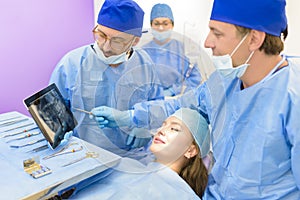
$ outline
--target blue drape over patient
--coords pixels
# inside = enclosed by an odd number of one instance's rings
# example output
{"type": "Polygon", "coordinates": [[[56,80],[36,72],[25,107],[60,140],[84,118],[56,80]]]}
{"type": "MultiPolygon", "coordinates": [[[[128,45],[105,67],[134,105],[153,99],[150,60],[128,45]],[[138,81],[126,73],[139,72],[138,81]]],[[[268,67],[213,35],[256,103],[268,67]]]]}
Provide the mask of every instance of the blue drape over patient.
{"type": "Polygon", "coordinates": [[[77,194],[73,196],[76,199],[85,199],[118,200],[126,200],[141,199],[145,200],[162,199],[200,199],[183,179],[174,171],[168,167],[158,163],[154,162],[149,163],[147,166],[143,165],[137,161],[130,159],[123,158],[119,166],[114,170],[112,174],[82,190],[77,194]]]}

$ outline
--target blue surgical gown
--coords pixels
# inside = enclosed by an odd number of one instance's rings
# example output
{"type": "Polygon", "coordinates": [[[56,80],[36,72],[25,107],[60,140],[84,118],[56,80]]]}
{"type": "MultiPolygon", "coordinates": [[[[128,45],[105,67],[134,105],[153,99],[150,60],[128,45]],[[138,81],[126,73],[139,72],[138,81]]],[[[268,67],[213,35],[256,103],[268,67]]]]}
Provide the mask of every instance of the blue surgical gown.
{"type": "Polygon", "coordinates": [[[197,65],[190,63],[189,59],[185,56],[184,52],[184,48],[181,42],[172,38],[170,41],[163,45],[159,45],[153,41],[153,40],[146,44],[142,47],[150,56],[156,65],[156,68],[159,78],[164,89],[170,91],[167,93],[171,96],[178,95],[181,93],[182,87],[186,87],[185,91],[187,91],[198,86],[201,82],[201,78],[200,71],[197,65]]]}
{"type": "Polygon", "coordinates": [[[75,194],[71,198],[78,199],[85,199],[118,200],[134,200],[139,199],[143,200],[164,199],[189,199],[193,200],[200,199],[185,181],[175,172],[168,167],[155,162],[151,162],[146,166],[133,159],[122,158],[121,162],[110,175],[96,182],[75,194]]]}
{"type": "Polygon", "coordinates": [[[156,126],[177,109],[181,107],[189,107],[197,110],[208,119],[212,127],[211,136],[212,146],[215,162],[209,177],[209,182],[204,199],[300,199],[300,123],[299,119],[300,113],[300,59],[287,57],[288,65],[263,80],[248,88],[241,90],[241,80],[237,78],[233,79],[222,78],[218,72],[213,73],[210,78],[197,89],[189,92],[177,100],[157,101],[135,105],[135,123],[141,126],[149,125],[156,126]]]}
{"type": "MultiPolygon", "coordinates": [[[[122,110],[128,110],[135,104],[139,102],[163,98],[163,90],[156,75],[152,60],[146,52],[141,49],[135,49],[128,61],[123,63],[117,67],[110,67],[102,62],[97,56],[92,45],[87,45],[71,51],[64,56],[57,65],[51,76],[50,83],[56,83],[64,98],[71,108],[79,108],[89,111],[95,107],[102,106],[107,106],[122,110]]],[[[86,141],[122,156],[135,157],[145,149],[133,149],[125,143],[131,129],[127,127],[122,128],[108,128],[100,129],[95,120],[90,119],[88,115],[83,113],[72,110],[78,122],[78,126],[75,130],[75,135],[86,141]]]]}

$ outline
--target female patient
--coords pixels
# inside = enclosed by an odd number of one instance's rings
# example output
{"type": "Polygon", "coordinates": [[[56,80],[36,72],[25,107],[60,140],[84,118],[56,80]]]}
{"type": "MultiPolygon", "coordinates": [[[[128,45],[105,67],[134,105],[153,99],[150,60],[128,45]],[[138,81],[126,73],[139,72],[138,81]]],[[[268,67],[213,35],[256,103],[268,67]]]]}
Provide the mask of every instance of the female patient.
{"type": "Polygon", "coordinates": [[[209,145],[210,139],[208,126],[206,120],[196,111],[186,108],[182,108],[166,119],[155,135],[150,148],[155,157],[155,162],[151,162],[146,166],[135,160],[127,158],[122,158],[120,164],[115,168],[113,173],[104,179],[99,181],[80,191],[73,198],[79,198],[116,199],[161,199],[165,198],[182,199],[198,199],[202,197],[208,180],[208,175],[207,170],[201,159],[209,153],[209,145]]]}

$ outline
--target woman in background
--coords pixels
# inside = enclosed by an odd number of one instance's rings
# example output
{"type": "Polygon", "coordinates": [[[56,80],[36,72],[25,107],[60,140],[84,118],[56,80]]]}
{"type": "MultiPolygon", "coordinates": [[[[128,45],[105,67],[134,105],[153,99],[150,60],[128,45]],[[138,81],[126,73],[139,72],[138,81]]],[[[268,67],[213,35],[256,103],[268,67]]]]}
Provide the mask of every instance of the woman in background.
{"type": "Polygon", "coordinates": [[[141,47],[150,55],[150,56],[153,61],[156,65],[156,70],[158,74],[159,78],[164,89],[164,96],[174,96],[179,95],[192,88],[198,86],[201,82],[201,78],[200,71],[197,65],[191,63],[187,56],[186,58],[184,46],[182,42],[174,38],[172,38],[172,34],[174,25],[174,19],[172,11],[170,7],[166,4],[157,4],[152,7],[150,19],[151,27],[151,32],[153,36],[153,40],[150,41],[141,47]]]}

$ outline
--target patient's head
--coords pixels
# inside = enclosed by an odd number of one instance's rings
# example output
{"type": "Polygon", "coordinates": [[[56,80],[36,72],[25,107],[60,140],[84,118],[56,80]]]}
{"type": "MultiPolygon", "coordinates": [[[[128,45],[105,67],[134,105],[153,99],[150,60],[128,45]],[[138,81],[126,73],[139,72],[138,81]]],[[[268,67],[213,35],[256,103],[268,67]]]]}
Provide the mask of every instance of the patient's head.
{"type": "Polygon", "coordinates": [[[156,157],[157,161],[164,163],[168,163],[173,162],[183,157],[189,158],[198,155],[201,157],[205,157],[209,151],[209,147],[210,137],[209,132],[208,125],[206,121],[197,111],[186,108],[181,108],[172,115],[166,119],[162,125],[157,131],[153,139],[150,149],[156,157]],[[193,151],[195,148],[199,148],[198,152],[193,151]]]}
{"type": "Polygon", "coordinates": [[[207,122],[197,111],[186,108],[182,108],[166,119],[155,135],[152,142],[150,149],[156,157],[156,161],[168,166],[182,177],[200,197],[203,195],[207,182],[207,170],[201,159],[208,154],[210,145],[210,135],[207,122]]]}

